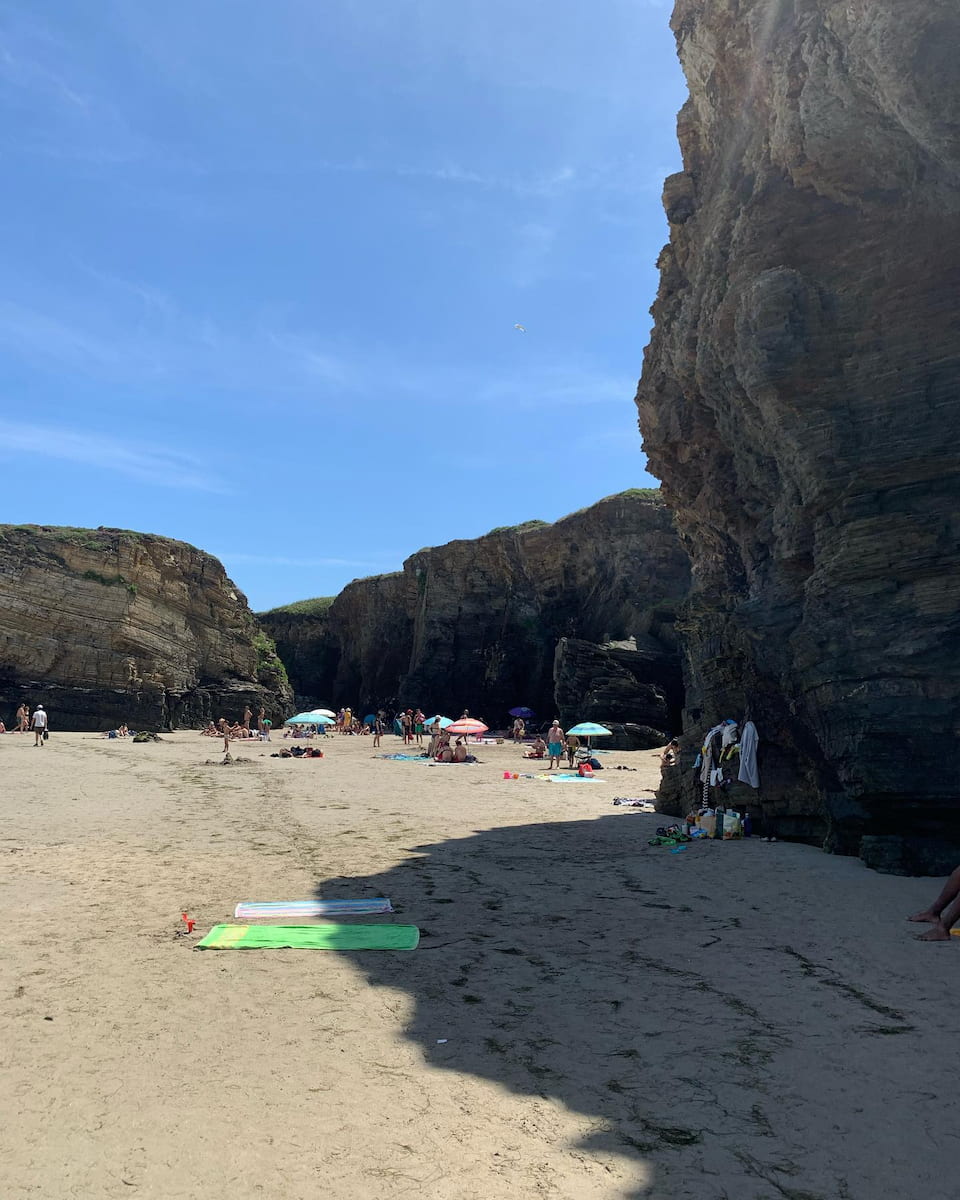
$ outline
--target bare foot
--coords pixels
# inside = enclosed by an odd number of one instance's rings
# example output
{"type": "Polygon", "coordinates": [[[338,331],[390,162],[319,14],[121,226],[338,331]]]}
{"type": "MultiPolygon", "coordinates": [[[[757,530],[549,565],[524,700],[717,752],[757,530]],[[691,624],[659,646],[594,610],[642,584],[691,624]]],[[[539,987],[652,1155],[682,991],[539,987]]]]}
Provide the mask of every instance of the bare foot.
{"type": "Polygon", "coordinates": [[[949,931],[942,924],[938,923],[924,934],[918,935],[917,940],[928,941],[951,941],[952,937],[949,931]]]}
{"type": "Polygon", "coordinates": [[[929,910],[925,910],[907,918],[908,921],[916,923],[936,923],[939,919],[939,915],[929,910]]]}

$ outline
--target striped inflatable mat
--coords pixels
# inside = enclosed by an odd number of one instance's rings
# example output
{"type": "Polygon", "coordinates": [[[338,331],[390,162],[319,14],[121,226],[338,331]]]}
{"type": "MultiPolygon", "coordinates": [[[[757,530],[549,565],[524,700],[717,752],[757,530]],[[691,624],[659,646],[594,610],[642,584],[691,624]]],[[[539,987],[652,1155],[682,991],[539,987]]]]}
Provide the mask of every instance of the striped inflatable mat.
{"type": "Polygon", "coordinates": [[[197,949],[278,949],[283,948],[329,950],[413,950],[419,943],[419,930],[416,926],[396,925],[344,925],[332,923],[306,926],[296,925],[281,926],[217,925],[197,944],[197,949]]]}
{"type": "Polygon", "coordinates": [[[249,919],[287,917],[331,916],[390,913],[394,911],[389,898],[379,897],[367,899],[320,900],[306,900],[271,902],[241,902],[237,904],[234,915],[235,919],[249,919]]]}

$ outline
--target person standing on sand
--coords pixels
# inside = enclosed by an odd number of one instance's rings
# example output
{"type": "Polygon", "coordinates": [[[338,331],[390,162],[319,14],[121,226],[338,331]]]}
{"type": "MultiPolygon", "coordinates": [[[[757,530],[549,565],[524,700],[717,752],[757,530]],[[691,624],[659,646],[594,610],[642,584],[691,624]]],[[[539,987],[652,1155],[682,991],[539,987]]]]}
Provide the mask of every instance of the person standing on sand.
{"type": "Polygon", "coordinates": [[[244,709],[242,723],[245,730],[249,731],[251,721],[253,714],[248,704],[244,709]]]}
{"type": "Polygon", "coordinates": [[[27,732],[29,714],[26,704],[21,704],[16,713],[16,732],[23,733],[27,732]]]}
{"type": "Polygon", "coordinates": [[[525,731],[525,725],[523,720],[521,717],[517,717],[514,722],[513,729],[513,739],[516,745],[524,741],[525,731]]]}
{"type": "Polygon", "coordinates": [[[258,712],[257,723],[257,727],[262,739],[264,724],[264,720],[266,716],[266,712],[265,707],[261,706],[258,712]]]}
{"type": "Polygon", "coordinates": [[[384,730],[384,712],[378,711],[374,720],[373,731],[374,736],[373,747],[376,748],[380,746],[381,742],[381,737],[384,730]]]}
{"type": "Polygon", "coordinates": [[[931,907],[908,918],[910,922],[932,924],[934,928],[918,936],[918,940],[929,941],[952,941],[951,928],[960,921],[960,866],[951,874],[940,894],[931,907]]]}
{"type": "Polygon", "coordinates": [[[576,754],[580,746],[579,736],[575,734],[571,734],[567,736],[566,748],[567,746],[568,765],[571,770],[576,766],[576,754]]]}
{"type": "Polygon", "coordinates": [[[554,769],[554,764],[559,771],[560,761],[564,747],[564,735],[559,723],[559,719],[555,718],[547,734],[547,749],[549,761],[548,770],[554,769]]]}
{"type": "Polygon", "coordinates": [[[35,745],[44,746],[44,735],[47,731],[48,723],[47,715],[42,705],[38,705],[32,717],[32,727],[35,732],[35,745]]]}

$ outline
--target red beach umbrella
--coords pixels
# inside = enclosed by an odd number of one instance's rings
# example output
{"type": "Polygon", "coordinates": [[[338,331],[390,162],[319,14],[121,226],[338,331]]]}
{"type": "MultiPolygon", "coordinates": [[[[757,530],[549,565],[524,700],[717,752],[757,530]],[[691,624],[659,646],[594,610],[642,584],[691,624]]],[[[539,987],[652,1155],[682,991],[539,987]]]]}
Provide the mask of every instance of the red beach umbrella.
{"type": "Polygon", "coordinates": [[[487,731],[489,727],[482,722],[471,718],[461,718],[446,727],[446,732],[456,735],[478,736],[487,731]]]}

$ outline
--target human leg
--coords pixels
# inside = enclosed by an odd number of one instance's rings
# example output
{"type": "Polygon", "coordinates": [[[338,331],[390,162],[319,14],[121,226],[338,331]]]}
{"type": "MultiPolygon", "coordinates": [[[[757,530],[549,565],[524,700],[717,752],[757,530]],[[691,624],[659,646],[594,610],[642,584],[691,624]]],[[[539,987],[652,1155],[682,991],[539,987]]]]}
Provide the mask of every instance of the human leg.
{"type": "Polygon", "coordinates": [[[952,941],[951,929],[960,919],[960,898],[958,898],[941,912],[939,917],[929,930],[918,936],[918,940],[929,941],[952,941]]]}
{"type": "Polygon", "coordinates": [[[925,922],[932,923],[939,922],[950,905],[960,897],[960,866],[951,874],[941,892],[930,907],[908,918],[909,921],[921,923],[925,922]]]}

